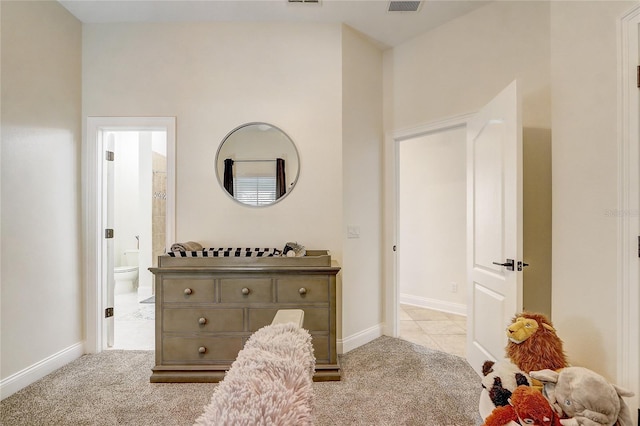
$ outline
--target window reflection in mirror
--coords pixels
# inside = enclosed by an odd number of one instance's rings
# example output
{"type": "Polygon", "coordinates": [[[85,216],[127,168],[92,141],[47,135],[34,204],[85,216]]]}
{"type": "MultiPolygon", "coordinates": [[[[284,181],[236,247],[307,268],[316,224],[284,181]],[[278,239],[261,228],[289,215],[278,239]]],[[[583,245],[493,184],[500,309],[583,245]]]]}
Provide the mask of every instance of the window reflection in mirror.
{"type": "Polygon", "coordinates": [[[219,182],[225,192],[239,203],[250,206],[268,206],[283,199],[294,187],[299,175],[299,159],[297,150],[292,140],[280,129],[268,123],[255,122],[244,124],[234,129],[223,139],[216,156],[216,174],[219,182]]]}

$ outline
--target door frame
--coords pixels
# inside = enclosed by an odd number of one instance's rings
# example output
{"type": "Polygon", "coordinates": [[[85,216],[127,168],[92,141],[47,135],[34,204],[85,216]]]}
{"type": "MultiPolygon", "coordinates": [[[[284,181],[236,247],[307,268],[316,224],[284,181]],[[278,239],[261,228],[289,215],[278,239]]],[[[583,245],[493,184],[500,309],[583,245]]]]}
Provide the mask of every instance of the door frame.
{"type": "Polygon", "coordinates": [[[617,299],[618,305],[617,368],[617,383],[635,392],[635,403],[630,406],[632,416],[637,415],[636,411],[640,405],[640,305],[640,291],[637,286],[640,281],[640,261],[638,257],[638,248],[640,232],[640,145],[640,90],[637,86],[637,67],[640,63],[639,27],[640,23],[640,5],[633,8],[622,16],[618,26],[619,74],[618,83],[619,101],[618,200],[618,209],[615,213],[618,218],[618,268],[617,299]]]}
{"type": "Polygon", "coordinates": [[[399,144],[405,140],[459,128],[466,128],[468,120],[476,113],[465,113],[438,120],[414,127],[394,131],[387,136],[384,151],[384,215],[386,219],[384,223],[383,246],[383,273],[385,285],[383,310],[384,314],[384,327],[383,334],[393,337],[399,337],[399,320],[398,313],[399,295],[397,255],[401,249],[399,239],[399,201],[398,197],[399,183],[399,144]]]}
{"type": "Polygon", "coordinates": [[[175,187],[176,117],[88,117],[86,121],[86,131],[83,143],[82,167],[83,221],[84,248],[83,254],[85,290],[85,353],[97,353],[106,348],[106,322],[103,314],[106,298],[106,253],[103,236],[104,232],[103,225],[106,213],[103,189],[104,185],[104,151],[107,143],[101,138],[105,131],[166,131],[167,159],[166,242],[173,241],[175,234],[175,187]]]}

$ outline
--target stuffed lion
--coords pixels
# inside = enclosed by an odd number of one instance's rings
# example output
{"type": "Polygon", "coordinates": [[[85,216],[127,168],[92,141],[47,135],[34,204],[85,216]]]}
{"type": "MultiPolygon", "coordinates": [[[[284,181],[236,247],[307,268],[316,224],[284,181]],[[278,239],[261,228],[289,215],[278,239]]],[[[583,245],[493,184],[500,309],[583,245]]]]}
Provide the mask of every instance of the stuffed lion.
{"type": "Polygon", "coordinates": [[[513,318],[512,322],[507,328],[506,333],[509,339],[506,349],[507,357],[521,370],[527,373],[544,369],[556,370],[568,367],[568,363],[563,348],[563,342],[558,336],[550,320],[543,314],[524,312],[513,318]]]}

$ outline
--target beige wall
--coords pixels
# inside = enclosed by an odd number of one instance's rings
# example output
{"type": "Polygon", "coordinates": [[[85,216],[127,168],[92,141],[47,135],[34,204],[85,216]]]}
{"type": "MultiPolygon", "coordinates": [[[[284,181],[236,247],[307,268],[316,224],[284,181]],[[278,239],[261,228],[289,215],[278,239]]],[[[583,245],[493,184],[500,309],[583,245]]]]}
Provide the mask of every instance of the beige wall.
{"type": "Polygon", "coordinates": [[[81,277],[80,163],[81,129],[81,24],[56,2],[17,2],[3,1],[1,26],[2,78],[1,230],[1,336],[0,368],[4,392],[11,387],[6,380],[43,359],[52,358],[77,344],[80,351],[83,338],[83,303],[81,277]]]}
{"type": "Polygon", "coordinates": [[[427,123],[444,118],[478,110],[517,77],[523,100],[523,123],[525,127],[550,128],[549,7],[548,2],[525,2],[499,1],[474,11],[386,52],[387,59],[385,104],[387,113],[384,131],[393,131],[427,123]]]}
{"type": "Polygon", "coordinates": [[[177,120],[177,172],[176,239],[201,241],[205,246],[265,246],[280,247],[292,239],[312,249],[329,249],[341,261],[341,202],[342,138],[340,26],[254,23],[186,23],[180,24],[90,24],[84,26],[83,63],[83,116],[175,116],[177,120]],[[220,143],[227,133],[242,123],[262,120],[278,126],[290,136],[298,148],[301,163],[300,178],[293,192],[279,204],[265,208],[252,208],[233,202],[218,184],[214,167],[215,155],[220,143]]]}
{"type": "Polygon", "coordinates": [[[617,220],[604,213],[618,207],[617,190],[618,160],[617,143],[617,20],[637,2],[595,2],[551,2],[551,53],[553,141],[552,145],[553,179],[553,309],[554,321],[563,339],[571,363],[594,369],[611,380],[616,380],[617,354],[617,220]]]}
{"type": "Polygon", "coordinates": [[[382,228],[381,206],[382,162],[382,52],[356,31],[344,25],[342,37],[342,94],[343,100],[342,191],[343,213],[341,231],[344,247],[344,267],[342,273],[342,305],[344,348],[347,351],[381,334],[382,312],[381,248],[382,228]],[[360,238],[347,238],[347,229],[349,225],[359,227],[360,238]]]}

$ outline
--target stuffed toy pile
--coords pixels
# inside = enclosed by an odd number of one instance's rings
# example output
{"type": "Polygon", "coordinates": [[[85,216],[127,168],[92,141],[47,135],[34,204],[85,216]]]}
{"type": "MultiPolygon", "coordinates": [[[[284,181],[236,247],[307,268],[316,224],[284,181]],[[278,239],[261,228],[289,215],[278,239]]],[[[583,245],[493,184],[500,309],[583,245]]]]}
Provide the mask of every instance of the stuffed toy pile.
{"type": "Polygon", "coordinates": [[[482,383],[495,407],[485,420],[484,426],[502,426],[513,422],[517,424],[555,426],[633,426],[631,416],[623,397],[633,396],[633,393],[609,383],[601,376],[587,368],[569,366],[562,342],[548,318],[542,314],[523,312],[513,318],[506,331],[509,340],[505,349],[507,358],[498,362],[487,361],[482,365],[483,376],[482,383]]]}

